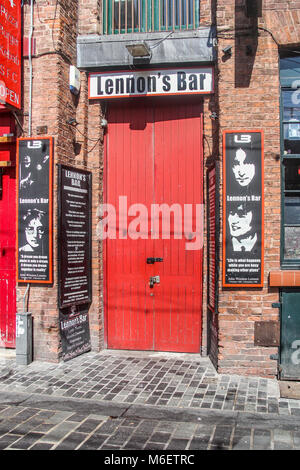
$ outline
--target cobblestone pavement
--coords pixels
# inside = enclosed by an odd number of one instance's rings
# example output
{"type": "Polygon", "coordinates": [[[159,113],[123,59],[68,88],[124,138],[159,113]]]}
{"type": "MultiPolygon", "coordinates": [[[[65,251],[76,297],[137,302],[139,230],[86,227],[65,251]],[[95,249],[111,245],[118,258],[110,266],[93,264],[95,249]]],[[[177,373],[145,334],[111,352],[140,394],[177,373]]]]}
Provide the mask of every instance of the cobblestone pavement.
{"type": "Polygon", "coordinates": [[[140,353],[124,351],[104,351],[100,353],[88,353],[66,363],[55,364],[35,362],[28,366],[17,366],[11,357],[0,359],[0,449],[48,449],[157,450],[174,450],[189,451],[209,449],[300,449],[300,400],[279,399],[279,388],[276,380],[217,374],[209,360],[195,355],[156,353],[140,353]]]}
{"type": "Polygon", "coordinates": [[[80,398],[121,403],[126,403],[179,407],[264,413],[276,413],[282,415],[300,415],[300,400],[279,399],[279,388],[276,380],[218,374],[208,358],[187,354],[153,353],[121,351],[105,351],[98,353],[87,353],[68,362],[59,364],[35,362],[26,367],[16,365],[13,359],[0,360],[0,391],[10,391],[13,387],[14,391],[43,394],[53,396],[80,398]]]}
{"type": "Polygon", "coordinates": [[[123,450],[170,451],[229,450],[285,450],[300,449],[300,424],[297,417],[266,413],[249,414],[245,412],[219,411],[201,409],[197,411],[190,408],[183,409],[156,407],[152,405],[113,405],[106,402],[95,402],[91,400],[73,399],[65,399],[58,397],[47,398],[41,395],[19,394],[0,392],[0,450],[95,450],[118,451],[123,450]]]}

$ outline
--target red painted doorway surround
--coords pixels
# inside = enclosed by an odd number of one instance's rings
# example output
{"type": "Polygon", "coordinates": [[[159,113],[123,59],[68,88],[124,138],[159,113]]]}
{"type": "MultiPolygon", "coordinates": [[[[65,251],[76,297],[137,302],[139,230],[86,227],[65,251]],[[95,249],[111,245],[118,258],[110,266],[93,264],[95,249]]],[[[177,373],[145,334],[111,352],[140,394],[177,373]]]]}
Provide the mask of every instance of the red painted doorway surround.
{"type": "Polygon", "coordinates": [[[116,220],[109,223],[116,238],[109,237],[106,241],[105,260],[107,348],[183,352],[200,352],[201,342],[202,295],[202,264],[203,250],[201,245],[197,250],[185,249],[192,238],[192,233],[184,233],[184,222],[186,204],[192,209],[193,221],[191,228],[195,228],[196,205],[203,207],[203,128],[201,103],[169,103],[163,104],[139,99],[131,103],[111,104],[108,111],[108,128],[106,136],[106,202],[116,208],[116,220]],[[153,204],[177,205],[177,217],[181,207],[182,225],[175,224],[175,215],[171,217],[170,231],[163,226],[160,219],[159,234],[153,235],[153,204]],[[159,276],[159,282],[151,288],[149,282],[152,276],[159,276]],[[147,258],[163,258],[163,261],[147,265],[147,258]],[[131,236],[138,231],[139,237],[131,236]]]}
{"type": "MultiPolygon", "coordinates": [[[[16,254],[15,250],[16,230],[16,175],[15,166],[11,167],[4,167],[2,177],[2,197],[0,194],[0,347],[11,348],[15,348],[16,310],[16,254]]],[[[5,142],[6,138],[2,135],[11,134],[15,134],[15,123],[12,115],[0,110],[0,151],[0,161],[12,161],[15,165],[16,157],[16,148],[15,143],[5,142]]]]}

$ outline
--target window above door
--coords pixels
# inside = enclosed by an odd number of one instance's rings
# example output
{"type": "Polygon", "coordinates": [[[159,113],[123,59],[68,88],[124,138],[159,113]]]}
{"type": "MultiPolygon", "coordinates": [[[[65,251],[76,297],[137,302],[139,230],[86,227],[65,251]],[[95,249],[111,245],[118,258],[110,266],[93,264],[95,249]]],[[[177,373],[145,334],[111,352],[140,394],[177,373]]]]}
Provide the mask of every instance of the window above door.
{"type": "Polygon", "coordinates": [[[200,0],[103,0],[103,35],[149,32],[192,30],[198,28],[200,23],[200,0]]]}

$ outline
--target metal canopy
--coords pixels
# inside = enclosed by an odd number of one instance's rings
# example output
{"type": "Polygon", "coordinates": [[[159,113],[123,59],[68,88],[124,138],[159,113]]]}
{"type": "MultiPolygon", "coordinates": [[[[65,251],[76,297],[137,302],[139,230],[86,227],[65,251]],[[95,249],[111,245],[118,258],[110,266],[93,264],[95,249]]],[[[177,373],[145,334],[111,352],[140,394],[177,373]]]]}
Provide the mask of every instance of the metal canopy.
{"type": "Polygon", "coordinates": [[[188,31],[145,33],[102,35],[95,35],[79,36],[77,39],[77,67],[81,69],[103,69],[121,67],[127,67],[133,64],[133,58],[129,53],[125,46],[130,43],[145,41],[151,50],[151,57],[147,64],[153,66],[165,64],[204,63],[212,63],[215,59],[215,32],[214,28],[208,27],[203,27],[196,30],[188,31]]]}

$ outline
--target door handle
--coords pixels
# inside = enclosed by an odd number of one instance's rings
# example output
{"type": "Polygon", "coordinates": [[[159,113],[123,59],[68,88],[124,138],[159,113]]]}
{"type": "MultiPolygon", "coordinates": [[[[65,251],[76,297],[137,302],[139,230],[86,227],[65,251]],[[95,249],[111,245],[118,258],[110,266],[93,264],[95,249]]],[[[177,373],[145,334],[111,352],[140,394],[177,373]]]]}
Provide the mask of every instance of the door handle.
{"type": "Polygon", "coordinates": [[[151,276],[150,279],[149,284],[150,288],[153,288],[155,284],[159,284],[160,282],[160,276],[151,276]]]}

